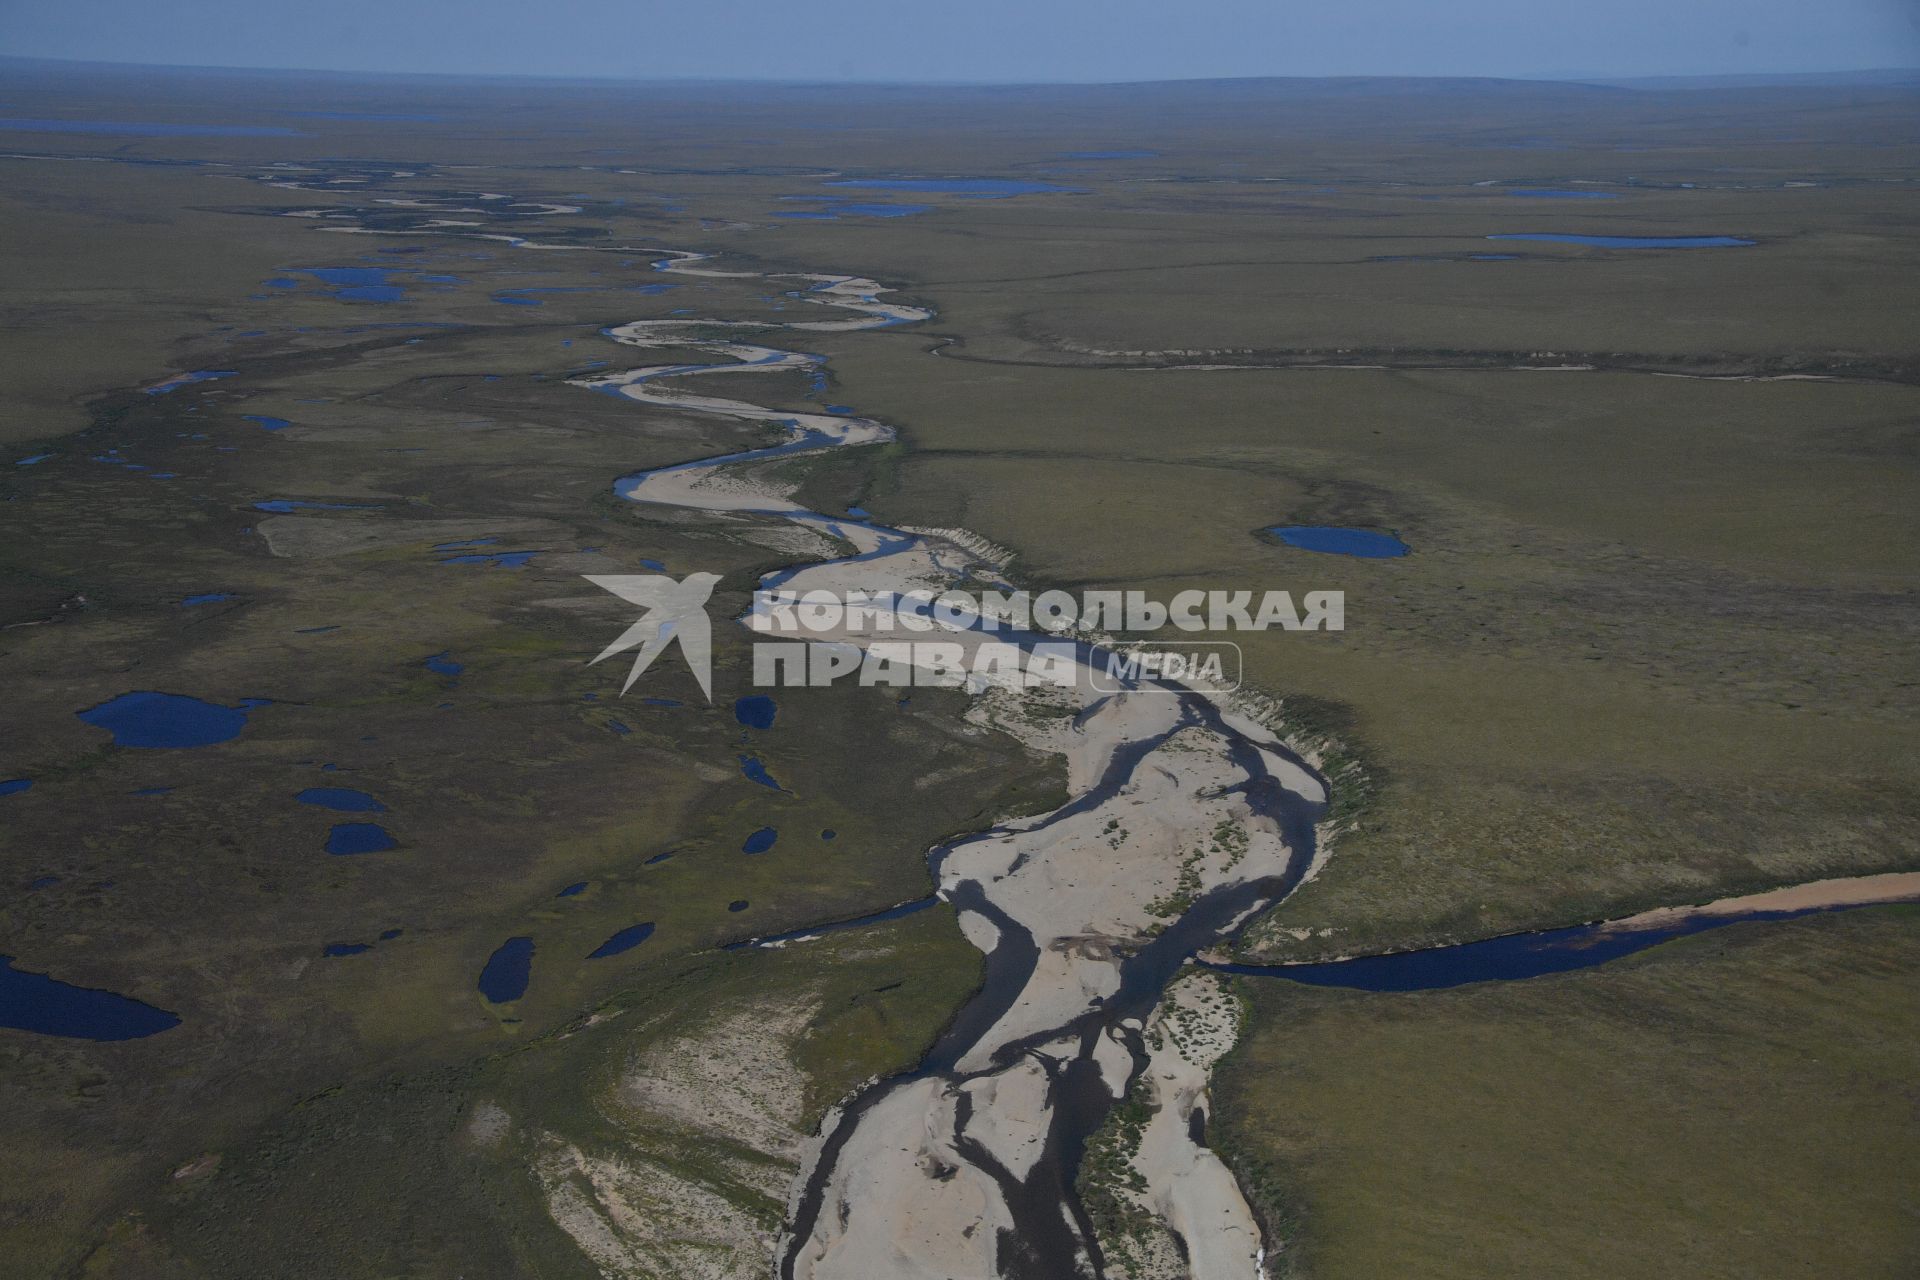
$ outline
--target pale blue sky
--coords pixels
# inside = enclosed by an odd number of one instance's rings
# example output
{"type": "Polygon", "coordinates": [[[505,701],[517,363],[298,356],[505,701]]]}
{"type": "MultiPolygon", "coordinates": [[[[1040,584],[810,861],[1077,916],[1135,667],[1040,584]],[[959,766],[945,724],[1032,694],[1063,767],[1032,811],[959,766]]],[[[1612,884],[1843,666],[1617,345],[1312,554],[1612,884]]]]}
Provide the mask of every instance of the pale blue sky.
{"type": "Polygon", "coordinates": [[[1277,75],[1381,75],[1614,76],[1825,71],[1920,65],[1920,4],[1913,0],[201,0],[57,0],[0,0],[0,51],[11,55],[157,63],[389,71],[678,78],[935,81],[1087,81],[1277,75]]]}

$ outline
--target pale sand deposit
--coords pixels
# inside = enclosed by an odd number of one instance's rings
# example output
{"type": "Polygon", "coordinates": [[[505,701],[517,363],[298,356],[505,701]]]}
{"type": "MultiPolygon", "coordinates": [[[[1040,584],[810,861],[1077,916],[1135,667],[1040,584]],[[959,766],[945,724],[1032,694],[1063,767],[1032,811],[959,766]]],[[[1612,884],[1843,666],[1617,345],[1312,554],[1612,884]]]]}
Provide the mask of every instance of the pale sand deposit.
{"type": "MultiPolygon", "coordinates": [[[[1196,1109],[1221,1033],[1176,1034],[1168,1028],[1208,1024],[1184,994],[1164,1009],[1161,994],[1193,951],[1217,944],[1296,886],[1311,862],[1326,790],[1316,774],[1264,724],[1177,683],[1135,679],[1119,693],[1097,693],[1084,678],[1068,689],[1018,689],[1019,680],[976,680],[973,717],[1065,759],[1073,800],[1053,814],[1011,821],[929,851],[929,862],[967,937],[988,953],[989,980],[917,1071],[865,1087],[835,1110],[820,1135],[794,1148],[765,1099],[740,1099],[726,1114],[777,1152],[801,1159],[778,1267],[788,1277],[997,1277],[1008,1249],[1024,1254],[1023,1271],[1065,1276],[1089,1270],[1095,1245],[1061,1159],[1148,1070],[1171,1115],[1196,1109]],[[1035,714],[1045,700],[1068,714],[1035,714]]],[[[963,531],[921,534],[809,511],[751,470],[756,460],[894,440],[891,426],[858,416],[778,410],[667,385],[711,373],[813,370],[821,357],[713,335],[716,328],[850,332],[927,320],[931,311],[882,299],[884,287],[858,276],[768,275],[802,284],[787,297],[843,316],[788,324],[700,319],[637,320],[606,333],[622,347],[700,351],[709,361],[612,372],[577,383],[645,405],[785,426],[785,444],[631,475],[615,485],[621,497],[689,513],[774,516],[853,546],[861,557],[812,564],[783,575],[784,586],[893,591],[950,586],[969,574],[997,574],[998,551],[963,531]]],[[[554,1215],[602,1270],[623,1274],[731,1275],[756,1251],[757,1231],[715,1187],[685,1180],[645,1154],[598,1155],[556,1136],[543,1141],[539,1169],[554,1215]]],[[[1154,1134],[1138,1159],[1155,1212],[1184,1237],[1198,1278],[1257,1276],[1259,1240],[1244,1199],[1223,1166],[1185,1131],[1154,1134]]],[[[352,209],[328,209],[325,230],[353,234],[436,234],[497,241],[522,249],[645,252],[664,274],[751,279],[759,273],[719,270],[701,252],[535,242],[521,235],[451,227],[385,233],[362,225],[352,209]]],[[[661,1070],[627,1086],[626,1101],[662,1122],[689,1124],[684,1083],[661,1070]]],[[[857,650],[879,643],[875,630],[850,628],[836,640],[857,650]]],[[[1100,656],[1083,638],[1070,651],[1076,671],[1100,656]]],[[[954,641],[979,647],[982,636],[963,632],[954,641]]]]}
{"type": "MultiPolygon", "coordinates": [[[[1200,1007],[1179,1006],[1175,1024],[1155,1008],[1158,988],[1193,948],[1222,939],[1298,881],[1312,858],[1312,820],[1327,799],[1322,781],[1265,726],[1241,712],[1226,713],[1182,687],[1141,682],[1107,695],[1083,678],[1072,689],[1030,689],[1011,679],[974,679],[976,717],[1066,761],[1072,804],[1044,817],[1014,820],[931,852],[941,895],[958,908],[962,930],[998,971],[921,1071],[873,1085],[841,1108],[795,1192],[782,1272],[795,1278],[996,1276],[1008,1240],[1062,1274],[1088,1265],[1095,1249],[1058,1159],[1069,1129],[1123,1097],[1144,1066],[1156,1060],[1169,1111],[1191,1118],[1221,1037],[1217,1029],[1180,1038],[1167,1028],[1200,1024],[1200,1007]],[[1087,1100],[1092,1088],[1100,1102],[1063,1109],[1063,1090],[1087,1100]],[[1161,1047],[1151,1056],[1142,1018],[1151,1018],[1161,1047]],[[1071,714],[1033,715],[1049,699],[1071,714]]],[[[576,384],[677,411],[784,424],[786,443],[623,477],[615,491],[632,501],[711,513],[754,513],[785,518],[850,543],[860,556],[797,567],[780,576],[782,588],[894,595],[953,586],[967,572],[990,569],[975,538],[918,534],[811,512],[743,465],[764,458],[892,440],[893,429],[870,418],[780,411],[658,384],[711,374],[812,368],[819,358],[712,334],[734,322],[651,319],[611,328],[606,335],[627,347],[701,351],[712,363],[647,366],[578,380],[576,384]]],[[[1220,1161],[1193,1142],[1183,1117],[1177,1135],[1154,1128],[1140,1167],[1156,1212],[1187,1243],[1195,1277],[1258,1275],[1261,1241],[1243,1197],[1220,1161]]],[[[925,317],[925,311],[881,302],[871,280],[802,276],[814,286],[794,297],[859,313],[845,320],[794,323],[796,329],[866,329],[925,317]]],[[[805,639],[865,650],[903,637],[886,609],[873,618],[808,632],[805,639]]],[[[967,650],[1033,639],[953,629],[941,637],[967,650]]],[[[727,275],[682,252],[655,265],[682,274],[727,275]]],[[[779,618],[756,611],[747,625],[777,634],[779,618]]],[[[1090,667],[1099,651],[1078,645],[1069,660],[1090,667]]]]}
{"type": "Polygon", "coordinates": [[[1658,908],[1605,923],[1609,930],[1635,930],[1668,927],[1696,917],[1813,911],[1852,906],[1920,900],[1920,871],[1822,880],[1700,904],[1658,908]]]}

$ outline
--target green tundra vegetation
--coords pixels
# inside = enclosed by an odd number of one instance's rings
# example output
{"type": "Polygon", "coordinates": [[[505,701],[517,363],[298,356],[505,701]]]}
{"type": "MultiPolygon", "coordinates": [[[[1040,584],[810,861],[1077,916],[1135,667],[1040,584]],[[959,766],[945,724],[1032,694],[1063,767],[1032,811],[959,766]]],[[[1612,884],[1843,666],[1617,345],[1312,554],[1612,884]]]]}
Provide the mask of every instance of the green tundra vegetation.
{"type": "MultiPolygon", "coordinates": [[[[794,310],[760,278],[660,276],[651,249],[699,249],[726,268],[868,275],[938,314],[923,325],[805,337],[828,361],[826,399],[899,426],[895,444],[779,464],[812,505],[973,532],[1013,551],[1012,578],[1030,588],[1344,590],[1346,630],[1242,636],[1246,679],[1337,755],[1342,831],[1318,875],[1244,936],[1244,956],[1291,960],[1420,947],[1920,863],[1920,752],[1915,685],[1920,257],[1910,90],[1649,89],[1497,82],[1288,82],[1006,90],[493,84],[59,71],[9,62],[0,81],[37,116],[262,124],[338,106],[429,120],[301,119],[293,137],[10,135],[0,167],[0,650],[12,675],[0,775],[34,784],[0,799],[0,949],[22,970],[130,995],[182,1018],[163,1035],[109,1043],[0,1030],[0,1250],[24,1276],[594,1276],[626,1264],[581,1251],[563,1205],[624,1194],[612,1167],[664,1169],[742,1239],[777,1232],[791,1163],[621,1083],[669,1049],[729,1061],[743,1010],[765,1025],[781,1105],[797,1142],[859,1081],[910,1066],[979,980],[979,957],[942,908],[785,950],[720,951],[723,943],[877,910],[927,894],[929,845],[1062,800],[1062,771],[964,718],[958,692],[794,688],[749,746],[730,704],[749,687],[746,633],[717,627],[713,703],[675,660],[619,699],[620,661],[586,666],[631,612],[580,574],[709,570],[734,615],[761,573],[811,556],[768,522],[636,509],[611,493],[621,474],[765,443],[770,426],[645,408],[565,384],[592,362],[630,360],[601,330],[678,311],[771,324],[794,310]],[[181,751],[121,748],[75,714],[135,689],[258,705],[233,741],[181,751]],[[1000,199],[860,191],[925,213],[824,218],[827,177],[1017,177],[1069,189],[1000,199]],[[484,193],[560,207],[474,236],[423,236],[403,201],[484,193]],[[398,847],[350,858],[323,851],[335,814],[293,799],[316,785],[371,792],[398,847]],[[1261,531],[1294,523],[1391,531],[1412,554],[1371,561],[1290,549],[1261,531]],[[507,937],[536,945],[525,996],[489,1004],[475,978],[507,937]],[[1746,247],[1627,250],[1487,235],[1739,236],[1746,247]],[[384,270],[399,296],[378,302],[313,271],[384,270]],[[588,953],[641,920],[654,935],[616,957],[588,953]],[[188,370],[233,376],[148,394],[188,370]],[[454,558],[531,550],[520,568],[454,558]],[[764,856],[740,848],[763,825],[781,834],[764,856]],[[782,789],[742,776],[750,752],[782,789]]],[[[1910,1088],[1916,912],[1895,908],[1722,930],[1573,975],[1400,996],[1242,980],[1248,1026],[1219,1075],[1208,1130],[1263,1214],[1279,1268],[1300,1276],[1900,1276],[1920,1260],[1910,1088]]],[[[801,408],[804,377],[711,378],[702,391],[801,408]]]]}

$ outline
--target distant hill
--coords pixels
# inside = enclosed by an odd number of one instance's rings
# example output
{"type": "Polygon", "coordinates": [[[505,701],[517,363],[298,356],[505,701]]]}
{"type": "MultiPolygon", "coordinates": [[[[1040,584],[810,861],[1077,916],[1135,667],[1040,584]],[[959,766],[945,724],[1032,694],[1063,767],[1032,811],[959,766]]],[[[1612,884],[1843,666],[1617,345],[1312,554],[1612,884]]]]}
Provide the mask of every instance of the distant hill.
{"type": "Polygon", "coordinates": [[[1163,90],[1251,98],[1350,98],[1475,95],[1509,97],[1531,97],[1546,92],[1563,95],[1570,92],[1613,93],[1628,86],[1588,80],[1538,80],[1490,77],[1345,76],[1341,77],[1256,77],[1122,82],[1107,84],[1029,86],[1039,88],[1146,91],[1163,90]]]}
{"type": "Polygon", "coordinates": [[[1583,83],[1638,90],[1733,89],[1758,88],[1920,88],[1920,69],[1887,68],[1869,70],[1782,74],[1679,76],[1583,79],[1583,83]]]}
{"type": "Polygon", "coordinates": [[[628,87],[666,89],[682,95],[737,94],[743,87],[808,94],[879,90],[902,94],[970,95],[1043,92],[1082,95],[1094,101],[1117,93],[1169,95],[1201,102],[1230,99],[1253,102],[1466,98],[1517,101],[1544,97],[1593,99],[1633,91],[1794,88],[1920,89],[1920,69],[1884,69],[1773,75],[1524,78],[1445,76],[1240,77],[1102,82],[917,82],[813,80],[622,79],[341,71],[255,67],[194,67],[136,63],[87,62],[0,55],[0,76],[132,78],[190,76],[231,81],[260,77],[395,84],[515,83],[553,87],[628,87]]]}

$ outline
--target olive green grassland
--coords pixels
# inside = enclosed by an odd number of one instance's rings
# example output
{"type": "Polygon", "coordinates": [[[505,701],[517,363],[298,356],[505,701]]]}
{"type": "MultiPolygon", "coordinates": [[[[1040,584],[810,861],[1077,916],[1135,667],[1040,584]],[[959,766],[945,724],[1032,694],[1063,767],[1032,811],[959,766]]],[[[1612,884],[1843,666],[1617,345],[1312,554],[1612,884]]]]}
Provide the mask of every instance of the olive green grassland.
{"type": "MultiPolygon", "coordinates": [[[[1302,959],[1486,936],[1812,879],[1920,866],[1914,673],[1917,426],[1913,94],[1895,89],[1650,91],[1496,82],[966,89],[490,84],[57,70],[2,62],[0,80],[40,115],[285,124],[296,109],[430,114],[432,121],[300,120],[291,138],[9,136],[0,172],[0,647],[10,678],[0,776],[35,780],[2,803],[0,946],[22,969],[131,995],[182,1016],[164,1035],[109,1044],[0,1031],[0,1253],[26,1274],[136,1280],[285,1275],[584,1278],[597,1271],[557,1224],[536,1171],[558,1151],[662,1167],[778,1230],[763,1161],[621,1105],[620,1083],[652,1046],[709,1043],[741,1009],[781,1021],[802,1130],[863,1079],[911,1065],[980,978],[980,960],[944,908],[778,952],[717,947],[923,896],[931,844],[1064,799],[1064,772],[963,718],[956,691],[781,689],[776,727],[744,737],[729,704],[750,686],[747,634],[717,625],[714,704],[670,655],[622,700],[625,657],[586,666],[633,612],[581,574],[719,572],[715,617],[738,615],[758,575],[805,556],[766,520],[636,508],[611,492],[619,475],[768,442],[776,427],[640,406],[566,381],[682,356],[616,346],[604,327],[679,313],[768,324],[823,317],[776,282],[658,274],[652,248],[714,252],[720,268],[866,275],[938,313],[929,323],[858,333],[725,329],[826,356],[823,395],[798,374],[715,376],[700,389],[790,411],[832,402],[900,427],[893,445],[766,463],[817,510],[864,506],[882,523],[964,527],[1014,551],[1013,578],[1036,589],[1345,591],[1344,632],[1241,634],[1247,683],[1327,727],[1368,778],[1324,869],[1245,938],[1246,955],[1302,959]],[[417,189],[565,202],[581,212],[484,227],[575,250],[521,250],[498,240],[328,233],[288,210],[362,205],[417,189]],[[235,741],[183,752],[120,749],[74,713],[136,688],[267,703],[235,741]],[[935,206],[903,219],[782,220],[831,173],[1035,176],[1080,190],[999,200],[860,193],[935,206]],[[350,858],[322,852],[333,814],[292,798],[322,784],[374,793],[399,848],[350,858]],[[1288,549],[1259,531],[1292,522],[1391,530],[1413,554],[1363,561],[1288,549]],[[1483,238],[1522,231],[1746,236],[1750,248],[1635,252],[1483,238]],[[515,935],[537,942],[527,995],[490,1006],[474,982],[492,949],[515,935]],[[302,271],[369,264],[398,270],[398,302],[344,300],[302,271]],[[521,569],[440,563],[480,537],[537,555],[521,569]],[[1614,200],[1522,200],[1485,185],[1605,189],[1614,200]],[[585,958],[616,930],[646,920],[655,935],[619,957],[585,958]],[[258,181],[270,164],[338,185],[321,193],[258,181]],[[169,373],[214,368],[237,376],[146,396],[169,373]],[[1153,149],[1140,160],[1066,163],[1068,150],[1153,149]],[[271,498],[366,506],[273,515],[271,498]],[[764,856],[739,850],[760,825],[781,831],[764,856]],[[742,776],[752,753],[785,790],[742,776]]],[[[1222,1071],[1208,1125],[1301,1277],[1900,1274],[1915,1262],[1910,1097],[1914,912],[1890,910],[1720,931],[1577,975],[1403,997],[1249,983],[1247,1037],[1222,1071]]]]}
{"type": "Polygon", "coordinates": [[[1459,1278],[1547,1273],[1568,1277],[1906,1276],[1917,1258],[1910,1189],[1920,1161],[1912,1120],[1911,1055],[1920,1009],[1910,983],[1919,943],[1914,908],[1887,908],[1773,924],[1740,925],[1663,945],[1603,967],[1554,977],[1400,996],[1322,989],[1275,981],[1243,981],[1254,1029],[1217,1073],[1213,1140],[1228,1153],[1267,1221],[1289,1241],[1275,1274],[1342,1280],[1395,1275],[1459,1278]]]}

